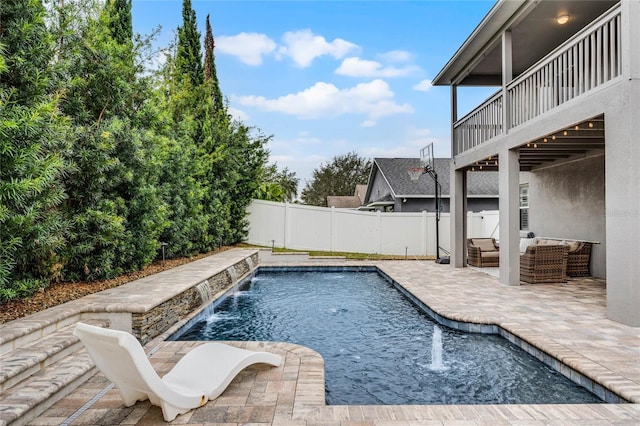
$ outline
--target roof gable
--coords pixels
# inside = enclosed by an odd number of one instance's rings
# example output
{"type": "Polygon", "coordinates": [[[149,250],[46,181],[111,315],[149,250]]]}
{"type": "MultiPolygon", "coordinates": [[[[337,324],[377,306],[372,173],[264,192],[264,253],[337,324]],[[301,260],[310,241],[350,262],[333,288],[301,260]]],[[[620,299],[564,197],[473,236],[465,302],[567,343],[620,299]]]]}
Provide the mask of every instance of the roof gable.
{"type": "MultiPolygon", "coordinates": [[[[435,195],[435,183],[429,174],[424,174],[416,181],[411,180],[407,170],[413,167],[421,167],[419,158],[374,158],[374,165],[384,177],[396,197],[407,197],[411,198],[430,197],[435,195]]],[[[474,172],[468,174],[467,185],[467,196],[485,196],[494,197],[498,195],[498,172],[474,172]]],[[[441,194],[447,197],[450,193],[450,158],[434,158],[434,167],[441,189],[441,194]]]]}

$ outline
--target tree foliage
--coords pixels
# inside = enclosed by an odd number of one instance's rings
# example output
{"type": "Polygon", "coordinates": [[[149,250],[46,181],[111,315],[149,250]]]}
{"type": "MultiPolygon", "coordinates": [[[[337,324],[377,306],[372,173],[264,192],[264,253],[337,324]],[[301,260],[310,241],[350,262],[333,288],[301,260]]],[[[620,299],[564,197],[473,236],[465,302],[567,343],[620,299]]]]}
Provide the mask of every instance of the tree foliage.
{"type": "Polygon", "coordinates": [[[231,118],[224,103],[215,68],[213,52],[213,33],[207,19],[206,72],[202,65],[199,34],[190,0],[183,0],[183,19],[175,51],[168,53],[164,66],[154,74],[147,65],[152,39],[132,33],[131,0],[71,0],[51,3],[47,11],[39,0],[1,0],[0,13],[0,301],[25,296],[55,280],[99,279],[138,269],[154,261],[163,242],[169,257],[191,255],[241,241],[246,235],[246,208],[262,183],[268,158],[267,137],[231,118]]]}
{"type": "Polygon", "coordinates": [[[57,97],[51,91],[49,68],[53,53],[50,35],[44,23],[45,10],[39,0],[24,1],[4,0],[0,5],[0,296],[0,301],[28,295],[58,278],[60,271],[60,255],[68,225],[61,216],[59,208],[66,197],[60,181],[65,172],[66,165],[61,155],[67,124],[57,109],[57,97]]]}
{"type": "Polygon", "coordinates": [[[327,206],[327,202],[326,197],[332,195],[343,196],[354,195],[356,184],[366,184],[368,179],[372,164],[370,160],[362,158],[356,152],[352,152],[345,155],[334,157],[331,162],[325,164],[321,164],[319,168],[315,169],[311,181],[306,183],[301,195],[302,200],[306,205],[327,206]]]}
{"type": "Polygon", "coordinates": [[[213,36],[213,32],[210,24],[209,15],[206,16],[206,29],[204,45],[205,45],[205,51],[204,72],[205,80],[210,86],[211,94],[213,101],[214,110],[216,113],[224,110],[222,95],[216,71],[214,49],[215,44],[213,36]]]}
{"type": "Polygon", "coordinates": [[[273,164],[264,168],[263,174],[256,198],[269,201],[284,202],[293,202],[297,196],[299,180],[296,176],[296,172],[292,172],[286,167],[279,171],[277,164],[273,164]]]}
{"type": "Polygon", "coordinates": [[[67,154],[74,167],[65,180],[69,200],[65,211],[73,224],[68,246],[66,274],[72,279],[90,279],[109,278],[121,273],[138,269],[153,260],[159,246],[157,237],[165,226],[164,207],[158,193],[157,149],[155,136],[150,128],[147,98],[150,94],[150,85],[141,75],[142,70],[134,64],[135,48],[128,32],[127,23],[131,21],[131,2],[109,0],[99,15],[77,28],[78,37],[66,39],[65,45],[58,48],[67,62],[65,78],[58,83],[69,93],[61,107],[73,122],[72,149],[67,154]]]}
{"type": "Polygon", "coordinates": [[[200,45],[200,33],[197,28],[196,18],[196,14],[191,5],[191,0],[183,0],[183,7],[182,11],[183,21],[183,25],[178,28],[178,42],[176,58],[176,65],[179,75],[183,76],[188,79],[193,88],[200,87],[204,80],[204,75],[200,45]]]}

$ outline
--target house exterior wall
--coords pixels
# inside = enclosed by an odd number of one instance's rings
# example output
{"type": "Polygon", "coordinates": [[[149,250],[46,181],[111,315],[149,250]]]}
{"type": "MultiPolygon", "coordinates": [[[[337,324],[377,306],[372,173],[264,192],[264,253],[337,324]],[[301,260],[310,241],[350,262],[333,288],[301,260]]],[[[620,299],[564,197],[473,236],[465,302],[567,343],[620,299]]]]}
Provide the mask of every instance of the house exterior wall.
{"type": "Polygon", "coordinates": [[[596,157],[535,171],[529,174],[530,193],[529,230],[541,237],[552,237],[596,241],[602,244],[593,244],[591,256],[591,272],[593,276],[606,278],[606,252],[605,248],[606,234],[605,203],[605,163],[604,154],[596,157]],[[549,220],[556,217],[562,220],[549,220]]]}
{"type": "MultiPolygon", "coordinates": [[[[592,263],[595,274],[605,276],[607,280],[607,314],[610,319],[632,326],[640,326],[640,216],[640,129],[640,50],[637,43],[640,38],[640,0],[625,0],[620,3],[620,64],[622,72],[612,79],[501,134],[454,156],[455,177],[453,197],[456,201],[453,216],[463,215],[460,185],[463,180],[461,170],[477,161],[498,154],[500,158],[500,167],[510,168],[520,146],[594,117],[603,116],[605,125],[604,160],[585,160],[582,164],[572,161],[558,162],[554,168],[533,170],[530,183],[542,191],[538,195],[533,187],[530,191],[530,206],[531,224],[536,234],[565,232],[573,234],[592,232],[605,243],[596,247],[592,263]],[[585,167],[598,161],[604,161],[604,171],[599,170],[591,177],[585,167]],[[593,187],[579,181],[570,174],[571,169],[592,183],[593,187]],[[552,194],[556,187],[563,197],[552,194]],[[576,215],[582,216],[581,222],[575,219],[576,215]],[[534,207],[537,201],[542,206],[534,207]]],[[[510,184],[517,179],[516,173],[502,173],[500,185],[501,212],[508,220],[501,220],[501,282],[503,271],[510,273],[509,284],[517,284],[517,277],[510,274],[519,267],[519,260],[511,255],[518,252],[512,241],[517,231],[513,225],[517,216],[510,214],[517,204],[512,202],[517,193],[517,185],[502,184],[505,176],[510,184]],[[508,268],[503,267],[503,236],[508,237],[508,268]]],[[[462,226],[457,226],[452,233],[452,266],[463,266],[464,235],[462,226]]],[[[509,69],[503,57],[503,72],[509,69]]],[[[456,105],[455,90],[451,104],[456,105]]],[[[502,110],[504,119],[509,108],[502,110]]],[[[452,148],[458,145],[453,137],[452,148]]],[[[461,222],[456,216],[454,223],[461,222]]]]}
{"type": "Polygon", "coordinates": [[[373,202],[383,197],[388,194],[392,193],[391,189],[386,181],[380,172],[375,174],[373,182],[371,186],[371,190],[369,194],[369,198],[365,201],[365,205],[369,203],[373,202]]]}

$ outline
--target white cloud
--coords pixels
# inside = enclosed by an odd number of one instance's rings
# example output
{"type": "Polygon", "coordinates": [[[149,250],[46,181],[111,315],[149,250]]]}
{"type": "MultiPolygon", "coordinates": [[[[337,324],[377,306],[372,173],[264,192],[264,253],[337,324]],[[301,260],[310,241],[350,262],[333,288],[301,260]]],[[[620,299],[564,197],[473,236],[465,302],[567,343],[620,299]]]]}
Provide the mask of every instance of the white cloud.
{"type": "Polygon", "coordinates": [[[298,31],[285,33],[282,39],[284,45],[278,49],[278,54],[282,56],[290,57],[298,66],[304,68],[309,66],[315,58],[325,55],[330,55],[337,59],[344,57],[350,52],[359,50],[358,46],[345,40],[338,38],[328,42],[323,36],[315,35],[309,29],[298,31]]]}
{"type": "Polygon", "coordinates": [[[246,112],[236,108],[232,107],[228,107],[228,108],[227,112],[235,119],[244,122],[248,121],[250,117],[246,112]]]}
{"type": "Polygon", "coordinates": [[[230,54],[239,58],[244,63],[254,66],[262,65],[263,56],[271,53],[275,51],[277,46],[275,42],[265,35],[256,33],[243,33],[233,36],[220,36],[216,37],[216,53],[230,54]]]}
{"type": "Polygon", "coordinates": [[[371,119],[367,120],[366,120],[363,122],[361,124],[362,127],[373,127],[377,125],[377,122],[374,120],[369,120],[371,119]]]}
{"type": "Polygon", "coordinates": [[[245,106],[252,106],[264,111],[279,112],[296,116],[305,119],[312,119],[337,116],[349,114],[361,114],[372,120],[385,116],[406,113],[413,113],[414,109],[408,104],[398,104],[393,100],[394,94],[387,83],[379,78],[368,83],[361,83],[351,88],[339,89],[333,84],[320,82],[300,92],[273,99],[267,99],[261,96],[233,96],[232,98],[238,103],[245,106]]]}
{"type": "Polygon", "coordinates": [[[377,145],[362,147],[358,150],[366,157],[397,158],[418,158],[420,154],[421,149],[430,143],[434,143],[435,157],[449,157],[450,147],[448,142],[433,137],[431,129],[425,128],[419,128],[410,126],[397,136],[393,144],[387,145],[377,145]]]}
{"type": "Polygon", "coordinates": [[[399,68],[392,66],[383,67],[381,63],[376,61],[361,59],[357,57],[350,57],[343,60],[342,64],[340,66],[335,72],[336,74],[354,77],[396,77],[407,76],[418,69],[416,66],[412,65],[399,68]]]}
{"type": "Polygon", "coordinates": [[[419,91],[423,91],[425,92],[430,90],[432,86],[432,81],[428,79],[424,79],[417,84],[412,87],[415,90],[419,91]]]}
{"type": "Polygon", "coordinates": [[[399,50],[395,50],[379,55],[381,59],[387,62],[406,62],[412,59],[413,55],[407,51],[399,50]]]}

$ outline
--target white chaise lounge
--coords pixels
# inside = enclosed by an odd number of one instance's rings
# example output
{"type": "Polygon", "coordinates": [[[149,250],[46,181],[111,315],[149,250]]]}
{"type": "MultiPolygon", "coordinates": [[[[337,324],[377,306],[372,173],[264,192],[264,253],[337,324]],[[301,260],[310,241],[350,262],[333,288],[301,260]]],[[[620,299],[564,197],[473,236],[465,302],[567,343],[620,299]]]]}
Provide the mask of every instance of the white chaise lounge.
{"type": "Polygon", "coordinates": [[[266,352],[256,352],[233,347],[222,343],[205,343],[193,349],[182,358],[168,374],[161,378],[157,375],[138,340],[130,333],[77,323],[74,333],[83,343],[99,370],[118,387],[125,406],[133,406],[137,401],[149,399],[152,404],[160,406],[166,421],[173,421],[176,416],[203,405],[209,400],[217,398],[240,371],[252,364],[264,363],[279,367],[281,356],[266,352]]]}

